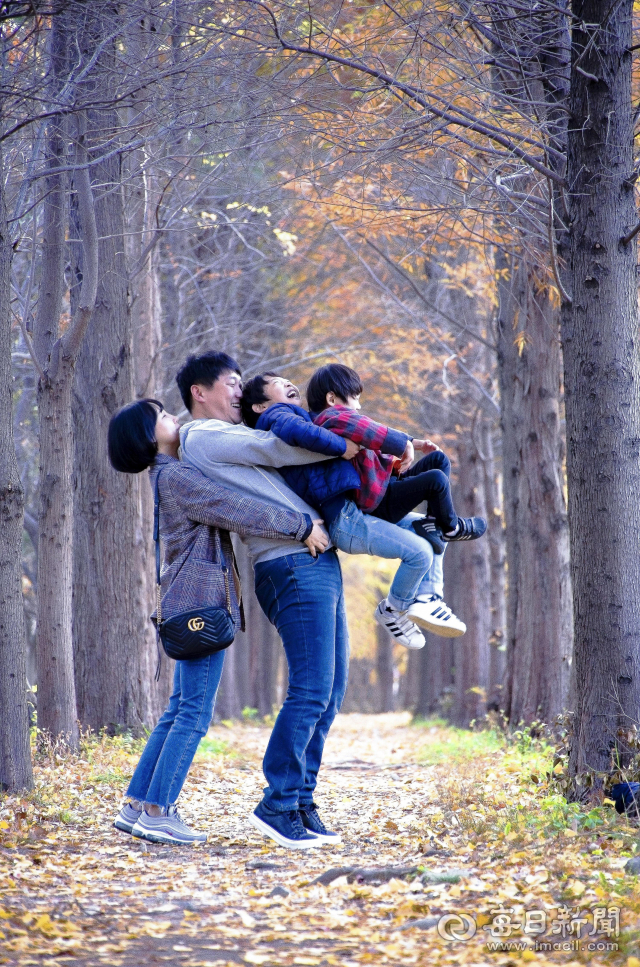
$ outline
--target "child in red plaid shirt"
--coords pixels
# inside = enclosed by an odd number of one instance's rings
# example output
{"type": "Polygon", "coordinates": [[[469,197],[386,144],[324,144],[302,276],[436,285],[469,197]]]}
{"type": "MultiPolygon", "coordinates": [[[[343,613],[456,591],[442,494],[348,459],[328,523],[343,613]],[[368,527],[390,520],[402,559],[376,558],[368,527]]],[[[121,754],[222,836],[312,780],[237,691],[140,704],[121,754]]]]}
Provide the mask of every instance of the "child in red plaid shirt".
{"type": "MultiPolygon", "coordinates": [[[[429,541],[437,554],[443,553],[446,542],[477,539],[486,532],[486,520],[480,517],[460,518],[455,511],[449,485],[450,463],[446,455],[429,440],[407,440],[405,451],[398,466],[396,459],[381,452],[387,434],[395,432],[360,413],[360,398],[363,388],[359,375],[352,369],[340,364],[328,364],[314,373],[307,388],[307,400],[315,423],[363,446],[354,463],[360,475],[361,486],[354,496],[355,503],[364,513],[393,524],[413,528],[415,532],[429,541]],[[427,502],[428,512],[426,517],[410,514],[423,501],[427,502]],[[421,451],[425,455],[412,466],[415,450],[421,451]]],[[[430,587],[425,590],[419,589],[416,599],[407,609],[405,615],[417,624],[432,631],[441,626],[442,619],[450,634],[461,634],[457,627],[463,624],[450,612],[439,594],[430,587]]],[[[395,610],[385,598],[378,606],[375,617],[381,624],[390,626],[396,621],[395,610]]],[[[331,531],[341,529],[341,522],[336,520],[331,531]]]]}

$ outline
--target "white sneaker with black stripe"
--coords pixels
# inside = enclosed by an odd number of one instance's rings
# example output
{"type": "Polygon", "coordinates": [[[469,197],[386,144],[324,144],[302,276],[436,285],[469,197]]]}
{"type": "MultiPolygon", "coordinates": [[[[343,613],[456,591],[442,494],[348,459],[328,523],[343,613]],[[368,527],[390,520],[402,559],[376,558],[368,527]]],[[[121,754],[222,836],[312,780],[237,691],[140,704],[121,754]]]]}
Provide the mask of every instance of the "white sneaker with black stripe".
{"type": "Polygon", "coordinates": [[[401,644],[409,649],[416,650],[423,648],[425,644],[425,638],[416,625],[406,617],[404,612],[399,611],[389,606],[385,597],[378,605],[374,613],[375,620],[383,627],[401,644]]]}
{"type": "Polygon", "coordinates": [[[440,596],[434,595],[420,595],[407,611],[406,616],[421,627],[439,636],[446,637],[455,637],[462,636],[466,631],[466,624],[459,619],[444,602],[440,596]]]}

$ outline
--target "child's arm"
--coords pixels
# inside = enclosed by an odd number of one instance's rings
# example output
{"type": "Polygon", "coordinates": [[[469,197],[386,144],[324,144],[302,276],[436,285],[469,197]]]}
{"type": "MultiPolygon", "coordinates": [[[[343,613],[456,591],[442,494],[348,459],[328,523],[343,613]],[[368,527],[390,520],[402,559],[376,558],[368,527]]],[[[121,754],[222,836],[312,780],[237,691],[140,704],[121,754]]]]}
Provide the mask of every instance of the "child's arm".
{"type": "Polygon", "coordinates": [[[407,444],[412,440],[407,434],[380,424],[356,411],[343,407],[331,407],[316,416],[315,422],[323,427],[368,449],[402,458],[407,449],[407,444]]]}
{"type": "Polygon", "coordinates": [[[348,445],[348,441],[326,429],[307,421],[289,408],[287,412],[275,414],[269,422],[269,429],[277,436],[291,446],[295,446],[334,457],[342,457],[349,449],[349,455],[353,456],[348,445]]]}

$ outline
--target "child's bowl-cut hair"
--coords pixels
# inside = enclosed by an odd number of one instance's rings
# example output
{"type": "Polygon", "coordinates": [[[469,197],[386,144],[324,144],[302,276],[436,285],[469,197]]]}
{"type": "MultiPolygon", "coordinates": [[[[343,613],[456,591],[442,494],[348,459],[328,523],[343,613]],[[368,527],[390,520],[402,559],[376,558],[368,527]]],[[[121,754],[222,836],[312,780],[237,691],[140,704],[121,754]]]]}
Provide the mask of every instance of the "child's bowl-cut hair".
{"type": "Polygon", "coordinates": [[[193,355],[188,357],[185,363],[176,375],[176,381],[184,404],[188,411],[192,412],[193,402],[191,391],[191,385],[198,384],[210,388],[222,374],[228,371],[241,375],[241,371],[237,362],[224,352],[210,351],[197,356],[193,355]]]}
{"type": "Polygon", "coordinates": [[[273,372],[266,372],[253,377],[244,384],[241,402],[241,407],[244,424],[254,429],[261,414],[255,412],[252,408],[253,404],[258,404],[269,401],[269,399],[264,390],[269,378],[278,377],[280,374],[273,372]]]}
{"type": "Polygon", "coordinates": [[[156,426],[158,415],[164,408],[160,401],[153,399],[144,399],[127,405],[121,409],[111,418],[108,429],[108,453],[111,464],[117,471],[129,473],[138,473],[148,468],[157,455],[156,426]]]}
{"type": "Polygon", "coordinates": [[[309,410],[313,413],[319,413],[328,407],[326,397],[328,393],[333,392],[345,405],[349,397],[359,396],[363,390],[362,382],[356,371],[342,364],[328,364],[317,370],[312,376],[309,382],[306,393],[309,410]]]}

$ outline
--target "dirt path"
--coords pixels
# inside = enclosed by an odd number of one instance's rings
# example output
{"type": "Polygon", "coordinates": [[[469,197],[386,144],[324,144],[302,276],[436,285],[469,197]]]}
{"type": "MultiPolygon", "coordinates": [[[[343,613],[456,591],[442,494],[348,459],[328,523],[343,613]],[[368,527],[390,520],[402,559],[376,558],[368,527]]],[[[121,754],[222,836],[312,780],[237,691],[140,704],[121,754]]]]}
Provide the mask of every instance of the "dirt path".
{"type": "MultiPolygon", "coordinates": [[[[327,824],[344,832],[344,845],[301,853],[284,850],[261,838],[245,820],[260,798],[263,781],[258,767],[270,730],[252,724],[213,728],[184,790],[182,813],[188,821],[210,833],[207,845],[187,849],[152,846],[111,828],[134,756],[104,745],[78,759],[39,768],[39,791],[31,801],[4,800],[1,811],[4,842],[0,849],[0,964],[134,967],[158,964],[216,967],[226,964],[303,965],[410,964],[627,963],[627,953],[569,948],[544,953],[533,948],[534,935],[491,933],[492,910],[509,907],[513,919],[539,909],[555,923],[560,903],[623,907],[627,924],[638,926],[636,881],[621,872],[630,843],[628,832],[609,836],[595,860],[594,832],[569,831],[550,841],[506,824],[514,797],[522,795],[522,768],[499,751],[461,764],[421,765],[421,751],[434,736],[409,724],[409,715],[340,716],[328,741],[317,800],[327,824]],[[530,950],[490,950],[486,943],[527,940],[530,950]],[[456,942],[447,938],[446,930],[474,931],[476,935],[456,942]],[[442,922],[441,918],[463,912],[463,920],[442,922]],[[633,889],[623,893],[619,884],[631,880],[633,889]]],[[[614,941],[597,933],[595,942],[614,941]]]]}

